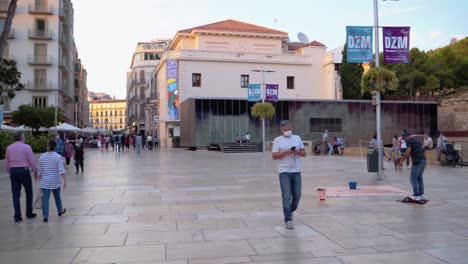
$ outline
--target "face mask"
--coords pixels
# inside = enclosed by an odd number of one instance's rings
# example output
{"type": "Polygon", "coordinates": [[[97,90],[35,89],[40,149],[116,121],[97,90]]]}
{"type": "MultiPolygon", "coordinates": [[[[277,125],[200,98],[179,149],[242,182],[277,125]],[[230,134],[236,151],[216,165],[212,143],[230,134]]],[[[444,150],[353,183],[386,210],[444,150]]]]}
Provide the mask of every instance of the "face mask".
{"type": "Polygon", "coordinates": [[[292,130],[287,130],[289,131],[283,131],[283,135],[286,137],[290,137],[292,134],[292,130]]]}

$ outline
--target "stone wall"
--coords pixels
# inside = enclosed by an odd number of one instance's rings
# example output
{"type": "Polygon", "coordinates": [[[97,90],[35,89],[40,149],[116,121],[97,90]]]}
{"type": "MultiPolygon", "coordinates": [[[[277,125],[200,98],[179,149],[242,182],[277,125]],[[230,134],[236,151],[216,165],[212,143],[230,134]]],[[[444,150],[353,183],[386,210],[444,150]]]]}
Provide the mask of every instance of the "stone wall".
{"type": "Polygon", "coordinates": [[[443,99],[440,103],[438,110],[438,124],[439,130],[444,131],[468,131],[468,93],[460,97],[448,99],[443,99]]]}

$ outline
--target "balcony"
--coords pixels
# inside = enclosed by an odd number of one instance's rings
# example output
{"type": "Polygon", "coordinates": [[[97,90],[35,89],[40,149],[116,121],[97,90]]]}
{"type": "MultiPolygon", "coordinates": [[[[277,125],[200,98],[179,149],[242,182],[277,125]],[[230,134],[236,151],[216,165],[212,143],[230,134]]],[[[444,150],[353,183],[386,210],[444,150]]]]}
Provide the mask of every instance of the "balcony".
{"type": "Polygon", "coordinates": [[[158,100],[158,94],[157,92],[153,92],[151,93],[149,98],[151,102],[154,102],[158,100]]]}
{"type": "Polygon", "coordinates": [[[0,5],[0,12],[8,12],[9,4],[10,1],[6,2],[1,2],[0,5]]]}
{"type": "Polygon", "coordinates": [[[48,82],[46,81],[38,83],[33,82],[29,81],[28,82],[26,88],[26,90],[35,91],[48,91],[53,90],[52,87],[52,82],[50,81],[48,82]]]}
{"type": "Polygon", "coordinates": [[[66,46],[68,41],[67,35],[62,32],[61,34],[60,32],[59,39],[60,44],[66,46]]]}
{"type": "Polygon", "coordinates": [[[37,65],[48,66],[52,65],[52,60],[51,56],[41,56],[29,55],[28,58],[28,64],[33,65],[37,65]]]}
{"type": "Polygon", "coordinates": [[[38,14],[49,15],[53,15],[53,9],[51,5],[43,5],[29,4],[29,13],[32,14],[38,14]]]}
{"type": "Polygon", "coordinates": [[[59,68],[63,70],[69,69],[68,68],[68,62],[66,60],[62,59],[60,60],[59,61],[59,68]]]}
{"type": "Polygon", "coordinates": [[[29,29],[28,31],[28,35],[29,39],[44,40],[52,40],[52,31],[50,30],[41,30],[29,29]]]}

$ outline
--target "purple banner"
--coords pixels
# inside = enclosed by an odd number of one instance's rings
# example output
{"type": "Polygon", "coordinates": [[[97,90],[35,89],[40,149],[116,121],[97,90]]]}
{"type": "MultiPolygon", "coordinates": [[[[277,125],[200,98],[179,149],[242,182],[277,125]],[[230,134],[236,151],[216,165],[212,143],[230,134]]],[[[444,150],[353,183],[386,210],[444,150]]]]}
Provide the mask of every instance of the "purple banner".
{"type": "Polygon", "coordinates": [[[272,102],[278,102],[278,85],[276,84],[266,84],[266,96],[265,101],[272,102]]]}
{"type": "Polygon", "coordinates": [[[408,63],[410,62],[409,53],[410,31],[410,27],[383,27],[383,31],[384,63],[389,64],[408,63]]]}

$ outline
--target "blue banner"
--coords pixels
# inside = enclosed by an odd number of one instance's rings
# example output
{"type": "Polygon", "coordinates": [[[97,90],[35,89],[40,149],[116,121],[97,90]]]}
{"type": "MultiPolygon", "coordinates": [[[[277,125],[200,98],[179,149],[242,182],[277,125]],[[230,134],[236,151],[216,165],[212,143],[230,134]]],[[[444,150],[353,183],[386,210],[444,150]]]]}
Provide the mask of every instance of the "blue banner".
{"type": "Polygon", "coordinates": [[[261,84],[249,84],[248,87],[248,101],[253,102],[261,101],[261,84]]]}
{"type": "Polygon", "coordinates": [[[373,60],[373,27],[367,26],[346,26],[347,35],[346,39],[347,63],[356,63],[369,62],[373,60]]]}

